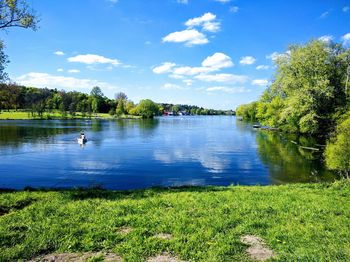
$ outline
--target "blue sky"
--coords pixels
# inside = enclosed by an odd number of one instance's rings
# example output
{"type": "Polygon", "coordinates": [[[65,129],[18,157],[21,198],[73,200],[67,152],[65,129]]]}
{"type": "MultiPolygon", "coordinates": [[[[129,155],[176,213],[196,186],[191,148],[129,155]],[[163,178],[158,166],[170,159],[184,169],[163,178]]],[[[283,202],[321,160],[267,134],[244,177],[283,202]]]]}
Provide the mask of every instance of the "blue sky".
{"type": "Polygon", "coordinates": [[[12,80],[25,85],[88,92],[96,85],[100,86],[106,96],[113,98],[115,93],[123,91],[133,100],[137,102],[144,98],[149,98],[157,102],[166,102],[192,104],[217,109],[233,109],[239,104],[249,102],[258,98],[271,80],[274,72],[273,58],[284,52],[290,44],[301,44],[321,37],[326,41],[330,39],[350,45],[350,1],[322,0],[287,1],[277,0],[256,1],[230,0],[71,0],[29,0],[41,18],[40,27],[36,32],[14,28],[0,34],[11,62],[7,69],[12,80]]]}

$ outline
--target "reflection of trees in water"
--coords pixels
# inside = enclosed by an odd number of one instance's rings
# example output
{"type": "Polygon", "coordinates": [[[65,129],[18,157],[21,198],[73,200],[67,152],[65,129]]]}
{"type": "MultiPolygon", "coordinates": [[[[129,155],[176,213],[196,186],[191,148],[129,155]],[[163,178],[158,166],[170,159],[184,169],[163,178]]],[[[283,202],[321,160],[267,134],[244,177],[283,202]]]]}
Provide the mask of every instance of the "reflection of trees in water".
{"type": "Polygon", "coordinates": [[[265,131],[259,131],[256,136],[258,148],[258,152],[263,163],[269,166],[271,179],[276,183],[297,182],[304,182],[330,180],[334,178],[333,174],[325,169],[322,163],[322,153],[303,149],[290,142],[292,140],[303,145],[314,145],[314,142],[306,137],[299,137],[299,138],[290,135],[286,137],[276,133],[265,131]]]}
{"type": "Polygon", "coordinates": [[[31,126],[19,125],[15,124],[3,125],[0,126],[0,146],[8,146],[16,148],[21,146],[23,143],[28,142],[35,144],[36,143],[48,142],[52,142],[55,136],[63,134],[68,134],[78,132],[80,131],[81,127],[75,127],[73,126],[68,128],[64,128],[59,126],[52,125],[44,126],[46,125],[31,126]]]}
{"type": "Polygon", "coordinates": [[[159,124],[159,119],[121,119],[116,121],[117,127],[119,132],[117,134],[120,139],[126,138],[131,133],[129,132],[134,132],[135,130],[141,133],[142,137],[148,137],[152,135],[159,124]]]}

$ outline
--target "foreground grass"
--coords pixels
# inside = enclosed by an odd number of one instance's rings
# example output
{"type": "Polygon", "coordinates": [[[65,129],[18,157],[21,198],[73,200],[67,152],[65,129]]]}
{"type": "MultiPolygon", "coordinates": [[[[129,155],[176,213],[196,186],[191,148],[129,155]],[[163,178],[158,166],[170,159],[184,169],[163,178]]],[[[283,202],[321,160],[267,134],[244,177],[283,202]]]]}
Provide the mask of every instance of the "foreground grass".
{"type": "MultiPolygon", "coordinates": [[[[80,113],[79,112],[74,115],[74,116],[69,114],[68,113],[66,117],[62,117],[61,113],[57,112],[45,113],[44,112],[43,117],[35,116],[31,116],[30,112],[20,111],[15,111],[11,110],[13,111],[2,111],[0,114],[0,120],[21,120],[42,119],[82,119],[89,118],[88,116],[84,116],[80,113]]],[[[107,119],[124,118],[141,118],[138,116],[124,115],[120,117],[112,116],[108,114],[104,113],[98,113],[92,115],[91,118],[107,119]]]]}
{"type": "Polygon", "coordinates": [[[332,184],[315,184],[256,187],[234,186],[230,187],[183,188],[173,189],[152,189],[137,191],[123,192],[96,190],[86,190],[22,192],[10,192],[0,194],[0,261],[13,261],[19,259],[28,259],[41,254],[68,252],[107,251],[117,253],[126,261],[144,261],[147,257],[159,254],[165,251],[173,254],[181,259],[191,261],[250,261],[245,251],[247,247],[240,242],[240,236],[248,234],[260,236],[278,255],[271,260],[282,261],[350,261],[350,182],[342,181],[332,184]],[[172,234],[173,238],[165,241],[153,236],[160,233],[172,234]],[[121,227],[129,227],[133,229],[129,234],[123,234],[118,231],[121,227]]]}

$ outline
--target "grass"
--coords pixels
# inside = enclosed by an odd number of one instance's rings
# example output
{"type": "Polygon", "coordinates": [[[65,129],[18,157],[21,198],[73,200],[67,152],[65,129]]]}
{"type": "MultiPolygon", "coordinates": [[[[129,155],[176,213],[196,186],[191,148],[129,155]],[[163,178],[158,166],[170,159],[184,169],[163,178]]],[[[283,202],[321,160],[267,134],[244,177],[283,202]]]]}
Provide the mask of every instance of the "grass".
{"type": "MultiPolygon", "coordinates": [[[[68,113],[66,117],[62,117],[61,113],[56,111],[49,113],[45,112],[42,118],[38,117],[37,115],[33,117],[30,113],[31,112],[21,111],[17,111],[12,110],[8,111],[1,111],[0,114],[0,120],[21,120],[42,119],[66,119],[64,118],[73,119],[79,119],[88,118],[88,116],[83,117],[82,113],[77,113],[73,116],[69,114],[68,113]]],[[[117,118],[116,116],[111,116],[110,114],[104,113],[98,113],[92,115],[92,118],[113,119],[117,118]]],[[[119,118],[141,118],[137,116],[123,115],[124,116],[118,117],[119,118]]]]}
{"type": "Polygon", "coordinates": [[[277,253],[274,261],[350,261],[350,181],[341,181],[331,184],[303,184],[276,186],[247,186],[159,189],[152,189],[122,192],[93,189],[88,190],[4,192],[0,194],[0,261],[12,261],[20,259],[28,259],[42,254],[70,252],[88,252],[105,251],[117,253],[126,261],[144,261],[149,257],[166,251],[183,260],[192,261],[249,261],[246,251],[247,246],[240,242],[240,236],[248,234],[257,235],[264,239],[267,245],[277,253]],[[173,238],[164,240],[153,237],[160,233],[172,234],[173,238]],[[118,230],[124,227],[129,227],[133,229],[129,234],[121,234],[118,230]]]}

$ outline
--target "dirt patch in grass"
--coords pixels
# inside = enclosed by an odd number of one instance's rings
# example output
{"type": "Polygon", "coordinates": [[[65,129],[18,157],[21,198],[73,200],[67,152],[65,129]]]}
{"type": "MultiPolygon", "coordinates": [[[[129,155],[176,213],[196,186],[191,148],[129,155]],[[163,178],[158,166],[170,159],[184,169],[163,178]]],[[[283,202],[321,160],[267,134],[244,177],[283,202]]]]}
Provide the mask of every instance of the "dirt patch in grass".
{"type": "Polygon", "coordinates": [[[269,249],[261,238],[253,235],[246,235],[241,237],[241,242],[245,244],[250,246],[247,250],[247,252],[252,259],[260,261],[264,261],[269,259],[275,256],[274,252],[270,249],[269,249]]]}
{"type": "Polygon", "coordinates": [[[117,233],[124,235],[126,235],[132,232],[133,230],[133,228],[129,227],[122,227],[117,229],[117,233]]]}
{"type": "Polygon", "coordinates": [[[174,237],[170,234],[164,233],[160,233],[154,236],[154,237],[159,239],[166,240],[170,240],[174,237]]]}
{"type": "Polygon", "coordinates": [[[47,255],[32,259],[33,260],[27,261],[30,262],[77,262],[96,261],[117,262],[121,262],[122,258],[119,256],[115,254],[109,253],[99,253],[87,252],[85,253],[69,253],[53,254],[47,255]]]}
{"type": "Polygon", "coordinates": [[[5,215],[9,213],[13,210],[13,211],[17,211],[23,209],[28,206],[32,204],[35,200],[36,199],[29,198],[28,199],[20,200],[15,203],[15,204],[8,206],[0,206],[0,216],[1,216],[5,215]]]}
{"type": "Polygon", "coordinates": [[[148,258],[147,261],[148,262],[186,262],[181,260],[180,260],[177,258],[167,253],[163,253],[163,254],[153,257],[148,258]]]}

